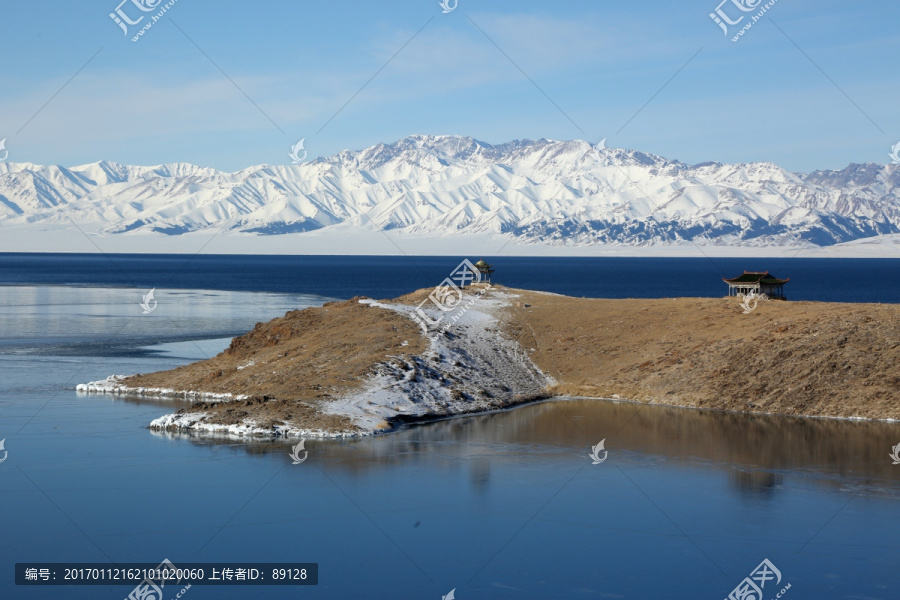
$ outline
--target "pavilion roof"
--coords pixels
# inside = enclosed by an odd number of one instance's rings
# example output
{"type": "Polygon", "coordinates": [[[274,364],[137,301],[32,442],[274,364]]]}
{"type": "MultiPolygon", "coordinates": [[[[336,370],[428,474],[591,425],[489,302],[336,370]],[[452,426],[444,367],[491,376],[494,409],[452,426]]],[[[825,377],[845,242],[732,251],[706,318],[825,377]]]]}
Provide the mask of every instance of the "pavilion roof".
{"type": "Polygon", "coordinates": [[[775,285],[787,283],[790,279],[778,279],[768,272],[752,272],[744,271],[743,274],[735,278],[729,279],[723,278],[723,281],[734,284],[745,283],[754,283],[773,284],[775,285]]]}

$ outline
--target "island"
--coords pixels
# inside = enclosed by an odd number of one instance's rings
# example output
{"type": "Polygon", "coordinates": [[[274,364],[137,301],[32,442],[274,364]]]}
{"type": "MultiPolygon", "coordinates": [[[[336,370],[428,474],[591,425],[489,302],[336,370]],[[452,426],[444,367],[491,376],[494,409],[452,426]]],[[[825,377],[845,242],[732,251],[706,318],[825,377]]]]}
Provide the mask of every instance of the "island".
{"type": "Polygon", "coordinates": [[[426,288],[388,301],[361,297],[290,312],[234,339],[228,348],[215,357],[163,372],[123,376],[78,385],[79,392],[191,399],[191,406],[153,420],[151,429],[257,436],[342,437],[383,433],[407,424],[498,410],[553,397],[582,397],[700,409],[816,417],[900,420],[900,305],[760,301],[750,309],[738,298],[597,299],[572,297],[487,284],[472,284],[452,309],[426,302],[435,292],[426,288]]]}

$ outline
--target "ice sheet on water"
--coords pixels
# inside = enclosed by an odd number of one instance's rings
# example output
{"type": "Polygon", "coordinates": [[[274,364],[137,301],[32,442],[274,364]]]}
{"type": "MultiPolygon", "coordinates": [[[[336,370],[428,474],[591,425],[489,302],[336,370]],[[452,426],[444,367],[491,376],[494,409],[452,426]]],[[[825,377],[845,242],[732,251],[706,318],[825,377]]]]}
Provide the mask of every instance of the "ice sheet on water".
{"type": "Polygon", "coordinates": [[[134,288],[90,287],[50,285],[46,286],[4,286],[0,300],[0,332],[4,332],[0,353],[110,356],[184,352],[186,358],[205,358],[221,351],[219,339],[230,338],[250,330],[257,322],[270,320],[292,310],[321,305],[330,298],[301,294],[282,294],[204,290],[177,290],[155,289],[153,302],[144,305],[154,309],[147,313],[141,304],[149,291],[134,288]],[[168,344],[201,339],[206,341],[177,346],[168,344]]]}

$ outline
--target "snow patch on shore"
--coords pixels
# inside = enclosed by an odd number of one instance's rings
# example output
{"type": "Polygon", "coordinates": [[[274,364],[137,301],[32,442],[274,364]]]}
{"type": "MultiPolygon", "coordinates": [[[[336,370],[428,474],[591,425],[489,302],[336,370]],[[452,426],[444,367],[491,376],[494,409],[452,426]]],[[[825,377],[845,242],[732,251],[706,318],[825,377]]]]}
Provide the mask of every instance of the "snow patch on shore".
{"type": "MultiPolygon", "coordinates": [[[[376,367],[376,372],[361,391],[328,403],[323,412],[348,416],[362,429],[373,433],[387,429],[392,421],[407,419],[411,420],[491,411],[542,397],[547,386],[553,383],[552,379],[540,371],[521,347],[502,333],[496,313],[517,296],[506,292],[495,291],[491,294],[478,297],[476,302],[446,313],[434,308],[421,308],[433,320],[441,319],[434,331],[428,331],[429,349],[419,356],[411,357],[396,356],[376,367]]],[[[413,306],[362,299],[360,303],[401,313],[412,319],[417,308],[413,306]]]]}
{"type": "Polygon", "coordinates": [[[183,399],[191,401],[222,402],[246,399],[247,395],[234,395],[230,393],[220,393],[200,392],[188,390],[178,390],[171,388],[132,387],[125,385],[121,382],[131,376],[123,375],[111,375],[106,379],[77,385],[75,391],[85,393],[123,395],[179,399],[183,399]]]}
{"type": "MultiPolygon", "coordinates": [[[[494,411],[545,397],[546,387],[554,382],[533,363],[525,350],[502,332],[498,315],[518,295],[484,287],[479,294],[468,293],[456,309],[445,312],[431,306],[419,309],[438,324],[426,333],[430,347],[418,356],[396,355],[377,365],[361,391],[322,404],[321,411],[326,414],[346,416],[360,430],[334,431],[303,428],[289,422],[266,428],[248,417],[235,425],[209,422],[210,415],[205,412],[181,412],[165,415],[151,421],[150,428],[157,431],[224,435],[238,437],[337,438],[369,435],[389,429],[398,422],[494,411]]],[[[125,375],[111,375],[108,379],[77,385],[78,392],[186,399],[192,401],[223,402],[242,400],[249,396],[226,393],[206,393],[166,388],[129,387],[123,383],[125,375]]],[[[377,308],[395,311],[415,320],[417,307],[362,298],[361,303],[377,308]]]]}
{"type": "MultiPolygon", "coordinates": [[[[223,424],[207,422],[208,414],[204,412],[180,412],[165,415],[151,421],[150,428],[154,430],[223,434],[234,438],[255,437],[317,438],[339,438],[360,436],[360,432],[350,431],[335,432],[316,429],[307,429],[288,424],[266,428],[259,425],[254,419],[247,419],[237,424],[223,424]]],[[[248,395],[235,395],[228,393],[209,393],[167,388],[132,387],[124,385],[122,381],[131,376],[121,375],[110,375],[108,379],[76,385],[76,391],[80,393],[121,395],[176,399],[184,399],[194,402],[226,402],[247,399],[248,395]]]]}
{"type": "Polygon", "coordinates": [[[333,432],[316,429],[305,429],[287,425],[266,428],[261,426],[254,419],[246,419],[237,424],[225,424],[211,423],[206,421],[208,414],[204,412],[191,413],[181,412],[162,416],[150,422],[150,428],[158,431],[181,432],[192,432],[225,435],[235,438],[258,437],[315,438],[339,438],[360,436],[359,432],[333,432]]]}

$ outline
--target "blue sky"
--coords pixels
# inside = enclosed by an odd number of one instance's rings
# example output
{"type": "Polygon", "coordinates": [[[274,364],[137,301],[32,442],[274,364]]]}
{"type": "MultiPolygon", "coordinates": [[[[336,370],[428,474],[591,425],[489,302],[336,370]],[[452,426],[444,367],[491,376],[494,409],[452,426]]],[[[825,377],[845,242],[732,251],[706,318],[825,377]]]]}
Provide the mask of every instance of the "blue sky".
{"type": "MultiPolygon", "coordinates": [[[[735,44],[708,18],[719,0],[550,2],[461,0],[453,13],[442,14],[437,0],[355,2],[180,0],[134,44],[108,16],[120,0],[49,2],[5,1],[0,28],[5,53],[0,90],[0,139],[7,137],[8,161],[72,166],[100,160],[149,165],[181,161],[233,171],[252,165],[289,163],[289,147],[302,137],[311,158],[390,141],[415,133],[469,135],[492,144],[523,138],[607,140],[609,146],[634,148],[690,163],[714,160],[725,162],[771,161],[797,171],[842,167],[852,162],[889,162],[889,148],[900,139],[900,70],[896,67],[900,38],[900,3],[781,0],[735,44]]],[[[122,8],[133,19],[142,13],[128,1],[122,8]]],[[[742,15],[729,3],[723,10],[742,15]]]]}

